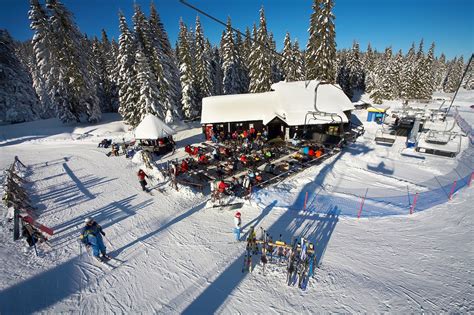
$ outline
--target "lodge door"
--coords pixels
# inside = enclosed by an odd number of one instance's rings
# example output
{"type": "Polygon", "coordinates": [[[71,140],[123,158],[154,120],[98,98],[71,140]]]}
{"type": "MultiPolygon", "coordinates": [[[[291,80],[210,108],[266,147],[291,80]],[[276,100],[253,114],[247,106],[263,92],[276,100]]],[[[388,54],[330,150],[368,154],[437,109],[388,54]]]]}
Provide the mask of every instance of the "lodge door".
{"type": "Polygon", "coordinates": [[[279,137],[281,137],[283,140],[284,134],[284,125],[280,123],[271,123],[267,125],[268,129],[268,137],[269,139],[273,139],[279,137]]]}

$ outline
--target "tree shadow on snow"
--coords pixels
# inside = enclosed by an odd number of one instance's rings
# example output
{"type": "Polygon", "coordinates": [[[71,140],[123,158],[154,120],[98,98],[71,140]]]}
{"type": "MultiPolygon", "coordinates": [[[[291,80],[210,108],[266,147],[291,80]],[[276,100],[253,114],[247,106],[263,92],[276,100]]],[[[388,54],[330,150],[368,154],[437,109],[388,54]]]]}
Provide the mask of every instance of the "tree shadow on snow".
{"type": "Polygon", "coordinates": [[[80,292],[82,287],[81,276],[78,265],[80,261],[80,257],[76,257],[66,262],[51,269],[47,270],[21,282],[0,291],[0,314],[28,314],[41,311],[48,307],[57,303],[76,293],[80,292]]]}
{"type": "Polygon", "coordinates": [[[207,200],[196,206],[181,214],[160,226],[159,228],[151,232],[136,239],[130,243],[120,248],[114,250],[109,254],[113,256],[118,255],[125,250],[133,246],[138,243],[142,242],[155,236],[159,233],[165,230],[184,219],[192,215],[205,207],[207,200]]]}
{"type": "Polygon", "coordinates": [[[149,199],[133,206],[131,202],[138,196],[136,194],[115,202],[113,202],[105,206],[77,217],[72,220],[63,223],[53,227],[56,236],[50,242],[55,246],[57,246],[68,240],[70,236],[75,235],[79,236],[81,228],[84,226],[84,219],[87,217],[91,217],[105,229],[134,215],[135,215],[138,210],[145,208],[153,204],[153,199],[149,199]]]}

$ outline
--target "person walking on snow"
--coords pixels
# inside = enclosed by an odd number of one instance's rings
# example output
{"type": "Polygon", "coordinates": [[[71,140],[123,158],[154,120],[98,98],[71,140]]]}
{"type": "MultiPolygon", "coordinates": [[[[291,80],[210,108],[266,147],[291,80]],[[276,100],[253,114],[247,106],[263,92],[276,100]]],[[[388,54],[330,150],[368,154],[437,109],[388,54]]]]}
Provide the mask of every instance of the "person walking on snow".
{"type": "Polygon", "coordinates": [[[141,186],[143,191],[144,191],[148,190],[146,188],[147,183],[145,179],[146,176],[148,179],[148,175],[141,169],[140,168],[137,174],[139,181],[139,182],[141,186]]]}
{"type": "Polygon", "coordinates": [[[106,252],[106,248],[104,244],[102,236],[105,236],[105,233],[100,225],[91,218],[89,217],[85,219],[85,227],[82,229],[80,237],[81,241],[88,247],[92,247],[93,255],[97,260],[101,260],[100,254],[104,258],[110,259],[110,257],[106,252]]]}
{"type": "Polygon", "coordinates": [[[238,210],[235,214],[234,219],[234,226],[235,224],[234,232],[236,240],[236,241],[240,241],[241,223],[241,214],[238,210]]]}

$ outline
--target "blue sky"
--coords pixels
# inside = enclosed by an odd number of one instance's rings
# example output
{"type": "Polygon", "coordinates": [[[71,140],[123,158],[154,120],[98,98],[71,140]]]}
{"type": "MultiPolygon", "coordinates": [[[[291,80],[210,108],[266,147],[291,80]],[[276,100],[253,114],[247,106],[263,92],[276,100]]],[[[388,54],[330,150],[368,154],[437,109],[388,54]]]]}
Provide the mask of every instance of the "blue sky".
{"type": "MultiPolygon", "coordinates": [[[[390,44],[395,52],[400,48],[405,53],[413,41],[417,45],[422,37],[425,42],[425,52],[433,40],[436,44],[436,55],[444,52],[448,58],[463,55],[466,60],[474,50],[474,0],[336,0],[334,11],[335,17],[337,49],[351,47],[354,40],[359,42],[362,50],[366,49],[368,42],[379,51],[383,51],[390,44]]],[[[278,49],[282,48],[283,41],[286,31],[290,32],[292,39],[298,38],[301,47],[305,46],[307,42],[312,0],[187,0],[192,4],[223,20],[230,16],[233,26],[242,30],[258,21],[258,10],[264,5],[269,30],[273,31],[278,49]]],[[[81,31],[91,36],[98,35],[103,27],[111,37],[118,38],[118,11],[123,10],[131,25],[131,17],[133,13],[133,0],[61,0],[73,14],[81,31]]],[[[0,28],[6,28],[16,40],[25,40],[32,37],[27,16],[29,0],[0,0],[0,28]]],[[[153,0],[164,23],[173,45],[177,38],[179,17],[182,17],[186,24],[194,26],[196,12],[183,5],[177,0],[153,0]]],[[[205,17],[200,17],[206,35],[214,43],[218,43],[223,27],[205,17]]],[[[150,0],[135,0],[148,15],[150,0]]]]}

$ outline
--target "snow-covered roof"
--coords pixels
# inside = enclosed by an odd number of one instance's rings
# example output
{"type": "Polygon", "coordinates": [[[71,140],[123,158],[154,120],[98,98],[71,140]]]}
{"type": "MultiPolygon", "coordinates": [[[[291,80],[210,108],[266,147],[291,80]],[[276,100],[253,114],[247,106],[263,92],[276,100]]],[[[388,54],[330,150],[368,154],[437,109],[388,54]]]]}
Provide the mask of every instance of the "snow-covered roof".
{"type": "Polygon", "coordinates": [[[313,116],[308,115],[307,124],[324,124],[344,122],[348,122],[347,116],[342,112],[354,109],[353,104],[338,85],[328,84],[322,84],[318,81],[313,81],[279,82],[272,85],[272,91],[262,93],[216,96],[208,97],[203,99],[201,118],[201,124],[225,122],[252,121],[262,120],[265,125],[277,116],[291,126],[304,125],[306,113],[316,110],[327,113],[334,113],[333,117],[320,115],[313,116]],[[317,97],[315,97],[315,89],[317,89],[317,97]],[[317,105],[315,110],[315,100],[317,105]]]}
{"type": "Polygon", "coordinates": [[[156,139],[163,138],[167,137],[176,133],[174,130],[169,127],[162,121],[157,117],[152,114],[148,114],[136,128],[135,131],[135,139],[156,139]]]}

